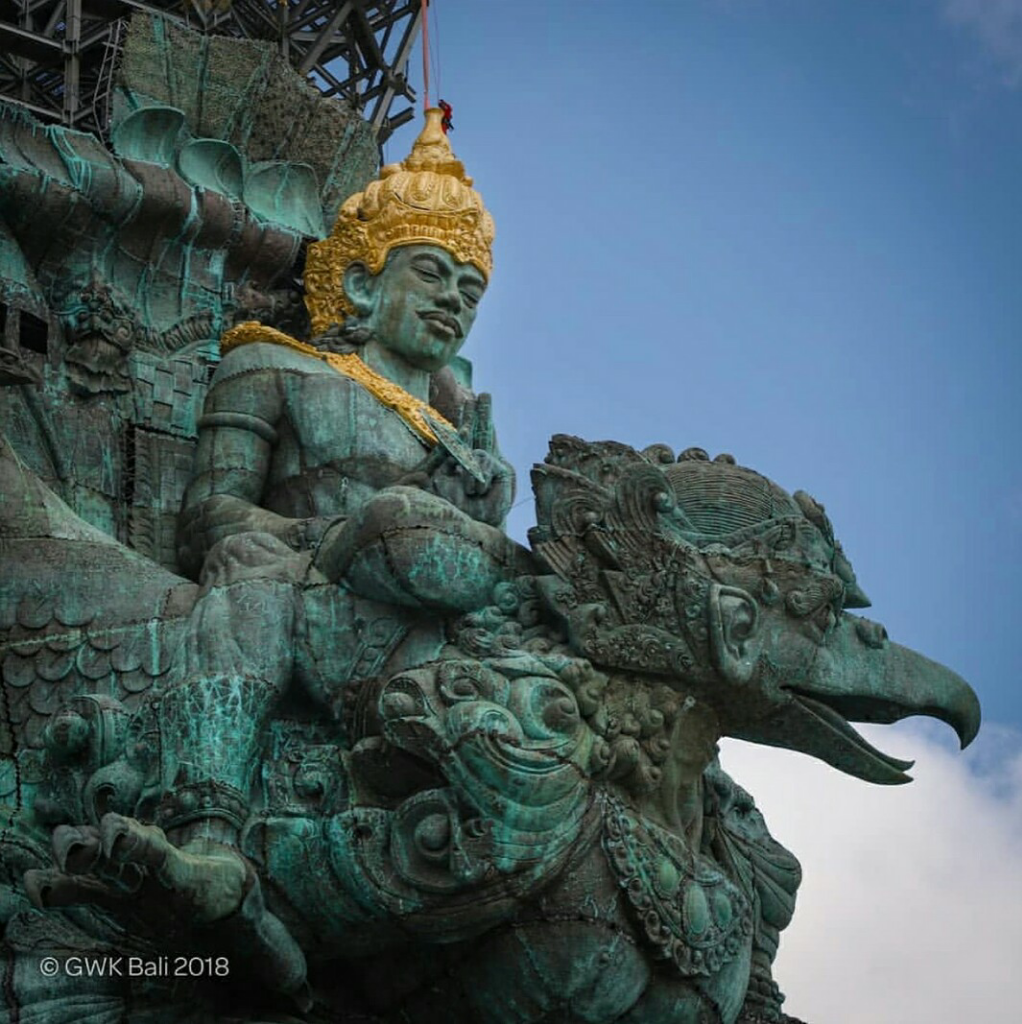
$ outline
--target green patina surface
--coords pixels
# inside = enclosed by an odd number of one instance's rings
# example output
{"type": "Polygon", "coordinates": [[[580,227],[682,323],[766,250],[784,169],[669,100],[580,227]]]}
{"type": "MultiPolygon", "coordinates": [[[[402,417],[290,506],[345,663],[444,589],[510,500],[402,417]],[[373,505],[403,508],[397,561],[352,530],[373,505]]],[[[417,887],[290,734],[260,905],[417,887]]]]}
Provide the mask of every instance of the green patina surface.
{"type": "Polygon", "coordinates": [[[303,248],[372,172],[364,126],[315,101],[263,46],[199,38],[145,17],[131,25],[109,151],[97,140],[0,110],[0,281],[5,311],[0,386],[0,917],[5,945],[0,1020],[349,1021],[481,1024],[725,1024],[788,1021],[770,969],[800,881],[799,862],[771,836],[751,797],[716,762],[722,735],[803,751],[870,783],[899,784],[907,766],[867,744],[847,721],[892,722],[915,713],[943,718],[967,744],[980,726],[976,696],[957,675],[888,639],[882,627],[851,613],[867,603],[821,505],[723,457],[557,436],[531,476],[538,518],[525,549],[502,531],[515,479],[496,442],[488,396],[474,394],[459,354],[486,281],[440,244],[395,247],[378,275],[355,263],[344,283],[357,314],[312,340],[297,288],[303,248]],[[451,425],[426,438],[377,385],[336,369],[326,355],[350,356],[451,425]],[[220,332],[247,318],[287,331],[300,346],[255,339],[219,357],[220,332]],[[132,975],[69,970],[114,954],[155,966],[132,975]],[[174,977],[174,967],[197,956],[206,977],[174,977]]]}
{"type": "Polygon", "coordinates": [[[321,236],[345,197],[365,185],[377,168],[377,147],[365,123],[342,105],[321,99],[267,44],[198,36],[158,18],[137,16],[130,22],[112,105],[110,146],[88,134],[40,123],[16,107],[0,105],[0,297],[8,388],[0,389],[0,408],[8,437],[21,458],[82,517],[128,545],[173,569],[175,516],[189,475],[197,423],[223,331],[239,320],[254,317],[300,331],[307,320],[297,282],[307,241],[321,236]],[[24,375],[43,382],[31,391],[16,385],[24,375]]]}

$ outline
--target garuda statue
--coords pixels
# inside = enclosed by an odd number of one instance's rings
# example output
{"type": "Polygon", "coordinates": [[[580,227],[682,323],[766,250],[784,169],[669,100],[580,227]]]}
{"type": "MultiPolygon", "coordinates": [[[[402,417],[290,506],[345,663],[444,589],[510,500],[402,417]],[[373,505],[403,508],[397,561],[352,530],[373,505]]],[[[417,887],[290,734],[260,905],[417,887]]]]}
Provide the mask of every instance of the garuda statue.
{"type": "Polygon", "coordinates": [[[243,320],[224,334],[177,523],[177,572],[129,548],[73,511],[5,440],[0,455],[0,599],[3,993],[6,1020],[41,1022],[331,1021],[484,1024],[728,1024],[787,1020],[770,969],[800,881],[799,862],[771,836],[751,797],[717,763],[717,742],[724,735],[804,752],[871,783],[905,783],[908,765],[869,745],[849,721],[889,723],[917,713],[941,718],[968,744],[980,726],[977,697],[956,674],[889,640],[882,626],[849,613],[868,604],[822,506],[802,491],[790,494],[729,456],[556,437],[532,476],[537,518],[526,549],[502,531],[515,481],[496,444],[488,396],[474,394],[458,355],[490,276],[493,223],[431,111],[410,156],[342,204],[331,236],[309,247],[304,272],[308,335],[243,320]]]}

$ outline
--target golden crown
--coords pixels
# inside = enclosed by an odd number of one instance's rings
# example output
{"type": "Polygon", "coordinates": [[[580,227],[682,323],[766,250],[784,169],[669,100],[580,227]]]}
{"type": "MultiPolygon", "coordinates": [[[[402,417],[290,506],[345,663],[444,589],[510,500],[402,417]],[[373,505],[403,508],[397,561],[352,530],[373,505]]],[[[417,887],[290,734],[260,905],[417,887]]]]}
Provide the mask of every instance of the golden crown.
{"type": "Polygon", "coordinates": [[[305,270],[306,303],[315,333],[321,333],[333,323],[339,323],[356,312],[343,287],[344,270],[353,262],[363,262],[374,275],[382,269],[388,252],[395,247],[416,244],[436,244],[451,253],[458,261],[475,265],[488,280],[492,270],[493,220],[453,151],[441,126],[442,110],[430,109],[425,112],[426,123],[404,162],[383,167],[380,178],[343,202],[330,236],[309,246],[305,270]]]}

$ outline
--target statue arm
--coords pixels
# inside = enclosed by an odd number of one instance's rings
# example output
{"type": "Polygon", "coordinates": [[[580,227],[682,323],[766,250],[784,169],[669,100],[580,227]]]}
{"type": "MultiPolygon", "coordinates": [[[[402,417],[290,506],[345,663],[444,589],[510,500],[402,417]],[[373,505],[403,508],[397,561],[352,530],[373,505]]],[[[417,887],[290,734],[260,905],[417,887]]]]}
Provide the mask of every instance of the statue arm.
{"type": "Polygon", "coordinates": [[[302,547],[300,535],[303,521],[288,518],[259,507],[278,437],[278,429],[283,403],[278,373],[266,368],[215,379],[200,419],[198,444],[191,479],[184,495],[177,530],[178,557],[182,568],[192,576],[197,575],[210,549],[225,537],[248,531],[266,532],[295,548],[302,547]]]}

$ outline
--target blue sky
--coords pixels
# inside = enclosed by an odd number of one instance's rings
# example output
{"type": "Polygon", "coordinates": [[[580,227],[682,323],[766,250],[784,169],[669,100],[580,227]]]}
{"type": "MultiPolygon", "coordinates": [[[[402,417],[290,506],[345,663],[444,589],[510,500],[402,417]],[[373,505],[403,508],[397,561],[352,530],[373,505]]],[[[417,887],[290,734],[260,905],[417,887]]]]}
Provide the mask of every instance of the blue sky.
{"type": "MultiPolygon", "coordinates": [[[[904,852],[925,861],[945,844],[947,864],[969,864],[959,825],[983,810],[1000,862],[983,870],[1001,886],[970,897],[976,916],[1022,888],[1022,664],[1016,632],[1022,611],[1016,574],[1022,566],[1022,406],[1017,395],[1022,379],[1022,0],[587,0],[433,0],[441,96],[454,106],[453,144],[497,220],[496,271],[465,354],[474,360],[477,389],[492,391],[502,447],[519,469],[519,498],[529,497],[528,467],[543,458],[551,433],[726,451],[790,489],[805,488],[824,504],[889,635],[960,671],[979,692],[987,723],[970,759],[948,759],[931,731],[892,730],[920,759],[960,802],[939,807],[940,791],[917,782],[915,803],[863,786],[862,820],[876,807],[878,827],[896,806],[918,844],[904,852]]],[[[767,817],[797,853],[812,846],[833,801],[822,782],[812,833],[792,818],[783,793],[822,768],[797,763],[793,775],[770,775],[781,753],[740,755],[763,780],[741,778],[753,792],[778,791],[767,817]]],[[[812,991],[793,963],[785,969],[806,988],[789,1006],[816,1024],[905,1024],[892,989],[884,1010],[826,1002],[837,986],[812,991]]],[[[987,1024],[997,1021],[998,990],[982,972],[970,974],[960,957],[948,966],[968,1007],[985,991],[987,1024]]],[[[986,964],[1021,941],[994,929],[986,964]]],[[[510,529],[521,538],[533,519],[530,500],[514,511],[510,529]]],[[[408,126],[387,145],[388,160],[403,158],[413,137],[408,126]]],[[[945,991],[924,1019],[957,1021],[945,991]]],[[[910,1000],[917,998],[903,952],[893,951],[910,1000]]],[[[801,934],[800,965],[821,942],[801,934]]],[[[891,906],[906,897],[892,881],[891,906]]],[[[834,837],[847,817],[834,811],[834,837]]]]}
{"type": "MultiPolygon", "coordinates": [[[[1014,635],[1022,607],[1013,577],[1022,555],[1022,405],[1015,396],[1022,381],[1022,82],[1022,4],[1014,0],[903,0],[883,4],[841,0],[645,0],[616,2],[434,0],[433,51],[439,50],[440,95],[455,107],[452,142],[498,221],[494,278],[465,354],[475,361],[477,387],[493,392],[502,445],[519,469],[519,498],[529,496],[527,471],[554,432],[728,452],[787,487],[806,489],[826,505],[879,618],[895,638],[953,666],[975,685],[991,720],[1022,725],[1022,662],[1014,635]],[[985,42],[983,13],[1014,9],[1017,52],[985,42]]],[[[406,127],[387,145],[387,159],[401,159],[412,139],[406,127]]],[[[533,515],[528,500],[516,509],[510,528],[521,537],[533,515]]]]}

